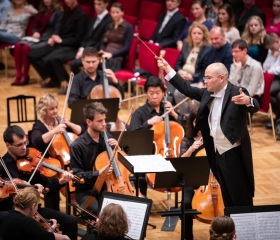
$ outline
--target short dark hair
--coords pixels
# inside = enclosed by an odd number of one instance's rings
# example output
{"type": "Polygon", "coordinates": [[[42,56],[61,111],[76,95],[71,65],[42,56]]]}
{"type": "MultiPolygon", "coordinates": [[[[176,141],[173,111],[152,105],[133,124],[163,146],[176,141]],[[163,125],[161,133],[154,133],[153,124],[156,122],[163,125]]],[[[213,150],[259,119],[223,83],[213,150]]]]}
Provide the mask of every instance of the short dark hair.
{"type": "Polygon", "coordinates": [[[147,92],[150,86],[151,87],[160,87],[163,92],[165,92],[165,88],[164,84],[162,80],[156,77],[152,76],[150,76],[145,83],[144,88],[145,92],[147,92]]]}
{"type": "Polygon", "coordinates": [[[82,56],[84,58],[86,56],[94,56],[99,57],[99,55],[98,50],[94,47],[88,47],[84,48],[82,56]]]}
{"type": "Polygon", "coordinates": [[[124,11],[123,4],[118,2],[114,2],[111,6],[110,10],[112,7],[119,8],[123,13],[124,11]]]}
{"type": "Polygon", "coordinates": [[[242,50],[247,49],[248,49],[248,45],[247,42],[242,39],[239,39],[235,40],[232,44],[232,49],[237,47],[242,50]]]}
{"type": "Polygon", "coordinates": [[[106,114],[108,110],[105,108],[101,102],[91,102],[93,103],[86,104],[83,108],[84,118],[93,121],[94,119],[94,115],[98,113],[99,114],[106,114]]]}
{"type": "Polygon", "coordinates": [[[13,137],[15,135],[21,139],[23,139],[25,136],[26,135],[23,129],[17,125],[13,125],[8,127],[7,127],[3,134],[3,138],[4,142],[12,144],[14,142],[13,137]]]}

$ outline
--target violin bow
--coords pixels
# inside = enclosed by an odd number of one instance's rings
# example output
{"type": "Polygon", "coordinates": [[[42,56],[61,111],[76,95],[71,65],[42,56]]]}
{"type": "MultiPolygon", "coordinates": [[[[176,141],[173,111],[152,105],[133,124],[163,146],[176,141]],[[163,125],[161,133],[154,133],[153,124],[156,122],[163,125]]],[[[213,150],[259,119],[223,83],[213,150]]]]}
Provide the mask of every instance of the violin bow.
{"type": "MultiPolygon", "coordinates": [[[[57,134],[58,133],[54,134],[48,145],[45,150],[40,159],[32,174],[29,179],[28,181],[29,185],[31,181],[36,173],[44,158],[49,149],[57,134]]],[[[73,83],[74,73],[71,72],[68,85],[67,90],[66,96],[64,104],[62,116],[60,120],[61,122],[63,118],[64,118],[66,110],[67,103],[69,96],[72,84],[73,83]]]]}
{"type": "Polygon", "coordinates": [[[183,103],[189,99],[189,97],[187,97],[185,98],[178,103],[163,114],[160,116],[163,118],[168,114],[179,106],[183,103]]]}

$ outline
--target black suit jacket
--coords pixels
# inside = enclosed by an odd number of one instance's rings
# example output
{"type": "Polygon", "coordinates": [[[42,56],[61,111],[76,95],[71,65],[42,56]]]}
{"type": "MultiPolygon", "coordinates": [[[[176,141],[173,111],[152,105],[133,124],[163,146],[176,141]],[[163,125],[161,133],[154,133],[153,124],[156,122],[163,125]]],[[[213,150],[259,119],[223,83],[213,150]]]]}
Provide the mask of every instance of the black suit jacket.
{"type": "MultiPolygon", "coordinates": [[[[196,71],[198,67],[198,66],[202,65],[206,55],[211,48],[211,46],[209,45],[203,45],[205,46],[201,46],[198,54],[195,66],[195,72],[193,75],[193,79],[192,83],[195,83],[199,82],[199,77],[197,73],[196,75],[196,71]]],[[[178,58],[175,65],[175,70],[177,71],[181,69],[183,69],[182,68],[186,62],[186,60],[190,54],[191,48],[189,45],[184,42],[182,49],[178,58]]]]}
{"type": "Polygon", "coordinates": [[[89,25],[84,38],[80,46],[84,48],[89,46],[97,48],[99,51],[102,40],[104,35],[107,30],[108,26],[112,21],[110,14],[107,14],[97,26],[94,30],[93,28],[94,24],[97,18],[96,17],[90,21],[89,25]]]}
{"type": "MultiPolygon", "coordinates": [[[[240,168],[245,169],[250,183],[250,189],[246,189],[254,196],[254,179],[252,157],[251,144],[247,126],[247,120],[248,112],[253,113],[259,110],[259,104],[256,99],[253,99],[254,107],[248,107],[245,105],[239,105],[235,104],[230,100],[234,96],[239,95],[239,87],[235,86],[228,82],[222,106],[221,121],[220,123],[223,133],[228,140],[233,144],[239,141],[241,142],[240,163],[240,168]]],[[[196,124],[196,130],[201,130],[206,151],[210,167],[216,178],[218,179],[217,174],[214,143],[212,136],[210,136],[210,130],[208,121],[209,111],[209,105],[212,99],[211,93],[206,90],[208,89],[192,87],[188,82],[184,80],[177,74],[169,82],[182,93],[187,96],[200,102],[200,105],[197,113],[196,124]]],[[[247,90],[243,88],[243,92],[248,95],[249,95],[247,90]]]]}
{"type": "Polygon", "coordinates": [[[160,18],[159,18],[157,27],[155,31],[151,40],[155,43],[160,43],[158,44],[164,48],[168,47],[175,48],[176,48],[176,43],[179,36],[184,26],[186,21],[182,14],[178,11],[170,18],[170,19],[165,26],[161,32],[159,34],[159,30],[167,13],[161,14],[160,18]]]}

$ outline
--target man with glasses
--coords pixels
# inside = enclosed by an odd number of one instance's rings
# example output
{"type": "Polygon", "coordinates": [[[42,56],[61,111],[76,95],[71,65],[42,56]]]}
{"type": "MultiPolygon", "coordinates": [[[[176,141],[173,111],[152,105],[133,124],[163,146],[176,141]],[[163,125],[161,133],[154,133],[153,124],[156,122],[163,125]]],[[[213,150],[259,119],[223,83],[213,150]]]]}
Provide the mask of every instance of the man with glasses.
{"type": "Polygon", "coordinates": [[[244,88],[235,86],[228,81],[228,71],[224,64],[220,63],[215,63],[211,64],[206,68],[204,78],[206,88],[201,88],[193,87],[178,75],[162,57],[158,57],[158,66],[168,74],[165,77],[172,85],[184,94],[200,102],[200,105],[197,114],[195,132],[201,130],[205,147],[210,167],[221,187],[222,194],[225,207],[236,206],[252,206],[254,194],[254,178],[250,137],[247,128],[247,118],[248,112],[253,113],[259,110],[259,105],[256,99],[250,97],[247,90],[244,88]]]}
{"type": "MultiPolygon", "coordinates": [[[[6,166],[0,165],[0,177],[4,179],[8,179],[8,173],[6,172],[4,167],[7,168],[12,178],[18,178],[25,181],[29,181],[30,175],[20,171],[17,166],[17,160],[26,158],[29,153],[29,149],[27,148],[28,142],[26,135],[21,127],[14,125],[9,127],[4,131],[3,137],[5,144],[7,148],[7,153],[3,156],[3,160],[6,166]]],[[[57,220],[60,225],[60,229],[63,233],[71,238],[71,240],[77,240],[77,221],[76,217],[67,215],[55,210],[47,208],[41,208],[37,211],[45,218],[50,219],[52,218],[57,220]]],[[[73,175],[65,171],[63,175],[60,179],[55,179],[51,181],[42,178],[38,171],[36,173],[31,182],[37,188],[40,193],[45,193],[55,188],[60,188],[64,184],[72,179],[73,175]]],[[[10,196],[0,202],[0,211],[11,209],[13,208],[12,200],[10,196]]],[[[35,156],[29,156],[32,157],[37,157],[35,156]]]]}

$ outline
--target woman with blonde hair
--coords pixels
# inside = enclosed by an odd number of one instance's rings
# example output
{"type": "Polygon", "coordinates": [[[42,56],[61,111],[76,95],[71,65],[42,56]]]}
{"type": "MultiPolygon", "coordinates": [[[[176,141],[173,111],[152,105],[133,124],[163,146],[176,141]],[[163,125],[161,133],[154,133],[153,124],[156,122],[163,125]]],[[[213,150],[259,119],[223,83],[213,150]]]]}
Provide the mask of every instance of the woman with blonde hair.
{"type": "MultiPolygon", "coordinates": [[[[13,200],[14,204],[14,210],[0,212],[0,235],[3,240],[25,239],[29,239],[60,240],[70,240],[69,236],[55,233],[50,229],[50,231],[45,230],[33,217],[34,217],[37,211],[40,200],[40,195],[36,188],[31,187],[27,187],[18,191],[13,200]]],[[[57,223],[55,219],[51,219],[52,225],[51,223],[50,228],[54,229],[57,227],[57,223]]]]}
{"type": "Polygon", "coordinates": [[[235,226],[233,219],[227,216],[218,216],[220,217],[215,217],[212,221],[209,232],[210,234],[209,240],[234,240],[236,239],[236,235],[235,226]]]}
{"type": "Polygon", "coordinates": [[[262,19],[258,16],[253,16],[251,17],[250,17],[245,26],[245,28],[241,37],[244,41],[246,41],[249,46],[248,51],[248,55],[263,64],[266,58],[268,50],[265,48],[265,44],[266,31],[264,27],[262,19]]]}

